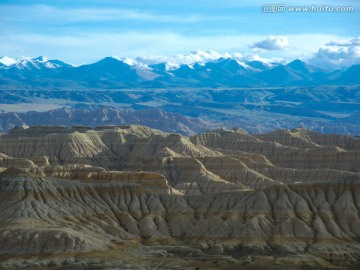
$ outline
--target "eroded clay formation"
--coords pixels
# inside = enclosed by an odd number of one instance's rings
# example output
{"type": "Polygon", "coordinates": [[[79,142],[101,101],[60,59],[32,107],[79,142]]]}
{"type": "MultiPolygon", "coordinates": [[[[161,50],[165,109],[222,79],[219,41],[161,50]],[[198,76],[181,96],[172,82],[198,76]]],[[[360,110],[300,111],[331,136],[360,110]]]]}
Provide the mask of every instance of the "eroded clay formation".
{"type": "Polygon", "coordinates": [[[0,136],[0,253],[3,258],[0,267],[76,264],[115,266],[119,264],[140,268],[149,265],[184,268],[252,266],[276,265],[285,267],[291,263],[295,267],[355,267],[360,257],[360,139],[349,136],[326,135],[303,129],[289,131],[281,130],[266,134],[253,135],[239,129],[210,131],[187,138],[176,134],[169,134],[141,126],[130,125],[121,127],[101,127],[94,129],[83,127],[20,127],[0,136]],[[109,258],[112,249],[117,256],[109,258]]]}

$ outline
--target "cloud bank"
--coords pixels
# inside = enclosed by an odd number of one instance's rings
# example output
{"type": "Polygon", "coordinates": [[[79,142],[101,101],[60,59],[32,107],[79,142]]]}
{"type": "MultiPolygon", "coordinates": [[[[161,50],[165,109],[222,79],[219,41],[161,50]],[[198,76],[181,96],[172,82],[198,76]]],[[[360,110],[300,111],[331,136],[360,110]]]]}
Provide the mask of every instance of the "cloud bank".
{"type": "Polygon", "coordinates": [[[154,55],[137,57],[136,60],[149,65],[158,63],[169,62],[175,65],[187,64],[190,65],[196,63],[204,63],[217,60],[220,58],[230,58],[235,59],[239,61],[245,62],[250,61],[261,61],[266,63],[275,62],[285,62],[285,59],[281,58],[265,58],[253,53],[244,53],[244,54],[237,52],[232,53],[228,52],[220,53],[212,50],[206,51],[200,50],[196,50],[186,54],[178,54],[170,56],[159,55],[159,56],[154,55]]]}
{"type": "Polygon", "coordinates": [[[338,40],[332,41],[326,44],[326,46],[356,46],[360,46],[360,37],[354,37],[356,38],[351,38],[347,40],[338,40]]]}
{"type": "Polygon", "coordinates": [[[360,64],[360,37],[353,37],[355,38],[335,40],[330,42],[326,44],[317,51],[309,61],[313,64],[319,66],[327,67],[330,69],[343,68],[352,65],[356,64],[360,64]]]}

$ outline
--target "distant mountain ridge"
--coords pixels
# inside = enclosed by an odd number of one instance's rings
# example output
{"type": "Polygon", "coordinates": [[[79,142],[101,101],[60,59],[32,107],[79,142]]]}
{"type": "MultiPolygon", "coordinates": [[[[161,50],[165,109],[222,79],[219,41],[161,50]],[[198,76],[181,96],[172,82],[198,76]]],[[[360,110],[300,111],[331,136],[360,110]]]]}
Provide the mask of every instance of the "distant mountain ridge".
{"type": "Polygon", "coordinates": [[[337,70],[332,72],[316,67],[297,59],[287,64],[273,63],[267,63],[259,61],[242,62],[233,58],[221,58],[203,63],[197,62],[190,64],[178,64],[167,62],[149,65],[129,59],[119,59],[111,57],[107,57],[95,63],[76,67],[58,60],[49,60],[45,57],[12,59],[8,57],[1,57],[0,62],[0,79],[1,85],[9,85],[36,86],[45,84],[49,87],[79,86],[99,88],[106,88],[149,87],[153,88],[174,87],[239,87],[306,86],[331,85],[351,85],[360,83],[360,65],[355,65],[343,70],[337,70]]]}
{"type": "Polygon", "coordinates": [[[16,126],[29,126],[50,125],[73,126],[79,125],[93,127],[107,125],[141,124],[167,132],[178,133],[185,135],[191,135],[211,129],[220,126],[213,123],[197,118],[183,116],[178,113],[167,112],[161,109],[153,108],[138,111],[130,110],[121,110],[105,106],[94,109],[80,108],[61,108],[43,112],[30,111],[25,113],[15,112],[0,113],[0,132],[7,131],[16,126]]]}

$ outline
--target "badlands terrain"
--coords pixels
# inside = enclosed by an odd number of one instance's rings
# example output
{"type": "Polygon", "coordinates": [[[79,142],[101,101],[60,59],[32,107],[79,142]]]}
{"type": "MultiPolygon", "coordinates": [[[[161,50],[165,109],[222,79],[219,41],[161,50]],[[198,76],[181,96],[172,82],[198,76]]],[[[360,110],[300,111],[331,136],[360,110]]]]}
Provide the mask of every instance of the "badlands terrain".
{"type": "Polygon", "coordinates": [[[326,135],[304,129],[282,130],[254,135],[239,129],[217,129],[188,137],[168,133],[142,126],[130,125],[90,128],[85,126],[65,127],[38,126],[14,128],[0,136],[0,268],[11,269],[26,267],[30,269],[262,269],[327,269],[360,269],[360,139],[352,136],[326,135]]]}

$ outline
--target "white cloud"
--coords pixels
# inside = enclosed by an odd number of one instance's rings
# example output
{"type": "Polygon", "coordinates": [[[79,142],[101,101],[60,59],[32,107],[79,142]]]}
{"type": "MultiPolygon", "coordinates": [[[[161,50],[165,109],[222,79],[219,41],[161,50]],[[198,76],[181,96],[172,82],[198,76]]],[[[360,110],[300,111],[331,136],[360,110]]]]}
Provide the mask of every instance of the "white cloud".
{"type": "Polygon", "coordinates": [[[136,57],[136,60],[140,62],[145,63],[149,65],[153,64],[162,63],[170,61],[168,56],[160,55],[150,55],[146,56],[140,56],[136,57]]]}
{"type": "Polygon", "coordinates": [[[197,50],[187,54],[178,54],[169,58],[171,62],[187,64],[191,64],[196,62],[200,63],[217,60],[218,59],[222,57],[230,57],[230,55],[221,54],[217,52],[213,51],[207,51],[197,50]]]}
{"type": "Polygon", "coordinates": [[[254,60],[265,62],[282,62],[285,60],[281,58],[263,58],[256,54],[252,53],[248,53],[242,54],[237,52],[231,53],[228,52],[220,53],[212,50],[208,51],[197,50],[191,52],[188,54],[178,54],[171,56],[167,56],[161,55],[157,56],[153,55],[147,56],[141,56],[136,58],[137,61],[150,65],[153,64],[165,62],[170,62],[172,65],[177,66],[181,64],[205,63],[207,62],[214,61],[220,58],[230,58],[238,60],[243,62],[250,61],[256,61],[254,60]]]}
{"type": "Polygon", "coordinates": [[[125,63],[131,66],[136,66],[137,68],[144,69],[149,69],[148,65],[143,62],[136,59],[134,59],[127,57],[116,56],[112,56],[112,57],[125,63]]]}
{"type": "Polygon", "coordinates": [[[250,48],[257,50],[280,50],[289,49],[290,47],[290,45],[287,37],[281,36],[270,36],[266,38],[254,43],[251,46],[250,44],[250,48]]]}
{"type": "Polygon", "coordinates": [[[205,51],[198,50],[187,54],[178,54],[170,56],[161,55],[157,55],[141,56],[137,57],[136,60],[148,64],[153,64],[165,62],[170,62],[174,64],[191,64],[196,62],[201,63],[210,61],[215,60],[221,57],[223,57],[219,53],[212,51],[205,52],[205,51]]]}
{"type": "Polygon", "coordinates": [[[340,39],[334,40],[321,47],[312,57],[309,61],[314,65],[326,67],[330,69],[333,69],[345,67],[360,63],[360,37],[353,37],[355,38],[344,39],[340,39]]]}
{"type": "Polygon", "coordinates": [[[313,64],[317,66],[324,67],[330,69],[334,69],[343,67],[347,67],[352,65],[360,63],[360,46],[351,46],[349,47],[341,48],[327,47],[323,47],[319,49],[309,61],[313,64]]]}
{"type": "Polygon", "coordinates": [[[164,62],[170,62],[174,64],[184,64],[203,63],[216,60],[222,57],[227,58],[241,57],[241,54],[237,53],[232,54],[228,53],[219,53],[215,51],[210,50],[210,51],[197,50],[191,52],[187,54],[178,54],[170,56],[159,55],[159,56],[152,55],[148,56],[141,56],[136,58],[137,60],[148,64],[152,64],[164,62]]]}
{"type": "Polygon", "coordinates": [[[237,60],[239,60],[244,62],[251,61],[260,61],[266,63],[281,63],[285,64],[287,61],[286,59],[279,57],[262,57],[257,54],[251,53],[245,53],[242,58],[237,60]]]}
{"type": "Polygon", "coordinates": [[[346,39],[336,40],[332,41],[326,44],[326,46],[356,46],[360,46],[360,37],[354,37],[356,38],[352,38],[345,40],[346,39]]]}

